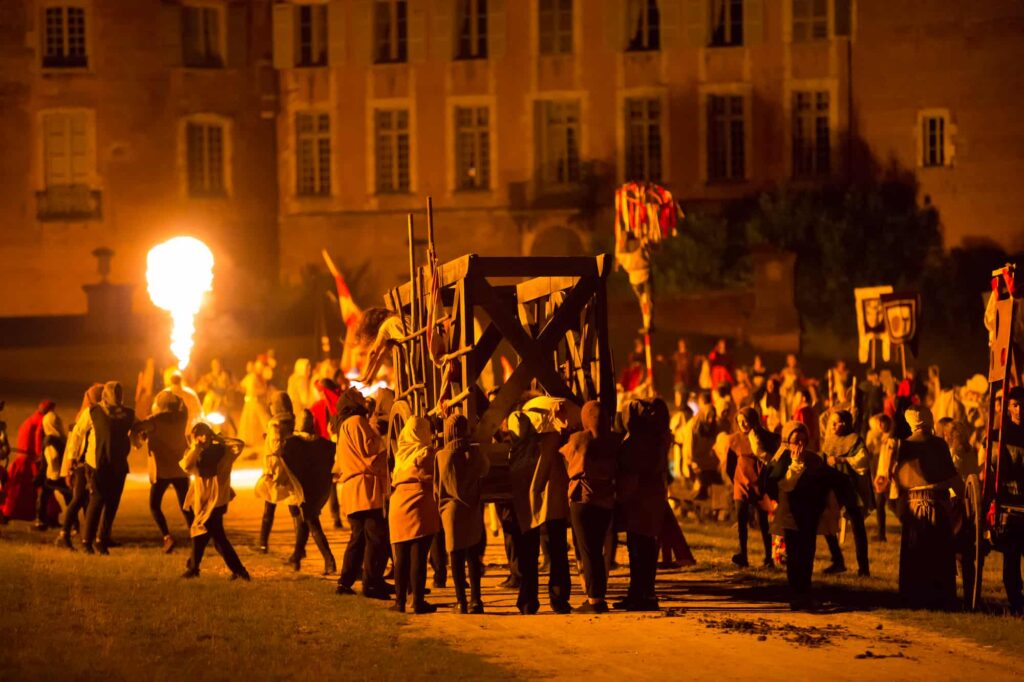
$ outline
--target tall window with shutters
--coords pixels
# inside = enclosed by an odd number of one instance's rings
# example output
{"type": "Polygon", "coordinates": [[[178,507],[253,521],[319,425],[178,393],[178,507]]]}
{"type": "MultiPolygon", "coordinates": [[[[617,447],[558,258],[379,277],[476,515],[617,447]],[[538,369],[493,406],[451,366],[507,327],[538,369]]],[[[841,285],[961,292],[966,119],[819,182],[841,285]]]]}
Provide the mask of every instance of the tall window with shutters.
{"type": "Polygon", "coordinates": [[[538,174],[537,181],[541,192],[563,189],[580,182],[581,177],[580,156],[580,104],[578,100],[548,100],[537,102],[535,106],[536,152],[538,174]]]}
{"type": "Polygon", "coordinates": [[[657,0],[629,0],[627,6],[627,29],[631,31],[627,47],[627,51],[651,51],[660,49],[661,44],[660,25],[660,14],[657,0]]]}
{"type": "Polygon", "coordinates": [[[792,169],[794,178],[805,178],[825,176],[830,172],[831,152],[830,129],[830,100],[828,91],[798,91],[793,93],[792,108],[792,169]]]}
{"type": "Polygon", "coordinates": [[[376,190],[378,194],[409,192],[411,188],[410,173],[410,147],[409,114],[407,109],[382,110],[374,112],[375,134],[376,190]]]}
{"type": "Polygon", "coordinates": [[[628,98],[625,102],[625,136],[626,148],[625,171],[627,181],[641,181],[660,182],[662,178],[662,105],[659,98],[628,98]]]}
{"type": "Polygon", "coordinates": [[[182,58],[185,66],[195,68],[217,68],[225,65],[222,51],[222,11],[220,7],[211,5],[190,4],[182,6],[182,58]]]}
{"type": "Polygon", "coordinates": [[[457,22],[458,37],[456,51],[456,59],[487,59],[487,41],[488,23],[487,0],[459,0],[457,22]]]}
{"type": "Polygon", "coordinates": [[[455,107],[455,131],[456,187],[460,190],[484,190],[490,188],[490,120],[488,107],[455,107]]]}
{"type": "Polygon", "coordinates": [[[295,67],[319,67],[327,64],[327,5],[322,3],[316,4],[302,4],[296,5],[294,22],[295,32],[295,67]]]}
{"type": "Polygon", "coordinates": [[[791,0],[792,28],[792,42],[807,42],[827,39],[831,37],[851,36],[853,28],[853,7],[852,0],[791,0]]]}
{"type": "Polygon", "coordinates": [[[707,96],[707,177],[709,182],[723,182],[743,180],[746,175],[745,150],[746,136],[745,129],[744,98],[739,95],[716,95],[712,94],[707,96]]]}
{"type": "Polygon", "coordinates": [[[710,46],[719,47],[740,46],[744,44],[744,20],[743,13],[745,0],[710,0],[710,46]]]}
{"type": "Polygon", "coordinates": [[[393,63],[403,63],[407,61],[408,40],[407,9],[407,0],[374,0],[374,21],[373,48],[374,62],[378,64],[393,63]]]}
{"type": "Polygon", "coordinates": [[[43,8],[43,27],[42,66],[46,68],[84,68],[88,66],[86,34],[86,11],[84,7],[73,5],[50,5],[43,8]]]}
{"type": "Polygon", "coordinates": [[[77,185],[86,187],[89,183],[93,172],[94,162],[90,153],[90,140],[89,119],[86,112],[82,111],[44,113],[42,117],[44,166],[44,185],[48,189],[77,185]]]}
{"type": "Polygon", "coordinates": [[[924,167],[941,167],[951,165],[951,152],[948,121],[949,116],[946,110],[928,110],[919,114],[919,148],[921,152],[920,165],[924,167]]]}
{"type": "Polygon", "coordinates": [[[573,50],[573,0],[538,0],[539,51],[541,55],[571,54],[573,50]]]}
{"type": "Polygon", "coordinates": [[[329,114],[320,112],[298,112],[295,116],[296,180],[296,195],[310,197],[331,195],[331,147],[330,118],[329,114]]]}
{"type": "Polygon", "coordinates": [[[186,122],[185,134],[188,195],[195,198],[224,196],[226,192],[225,173],[225,125],[218,123],[197,120],[186,122]]]}

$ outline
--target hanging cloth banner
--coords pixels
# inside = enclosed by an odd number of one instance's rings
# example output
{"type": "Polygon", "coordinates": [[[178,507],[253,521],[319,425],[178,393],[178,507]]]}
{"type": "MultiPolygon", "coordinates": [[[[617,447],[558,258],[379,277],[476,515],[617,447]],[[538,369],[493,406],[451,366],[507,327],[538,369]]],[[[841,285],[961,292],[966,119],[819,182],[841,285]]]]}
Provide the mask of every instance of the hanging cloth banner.
{"type": "Polygon", "coordinates": [[[895,293],[883,294],[880,297],[887,332],[890,342],[895,345],[902,345],[909,349],[915,357],[918,353],[918,336],[921,307],[920,295],[914,292],[899,292],[895,293]]]}
{"type": "Polygon", "coordinates": [[[891,344],[886,329],[881,302],[879,297],[884,294],[890,294],[894,291],[891,285],[854,288],[857,324],[859,337],[858,357],[861,364],[869,363],[871,345],[876,342],[881,343],[882,359],[887,362],[891,359],[891,344]]]}

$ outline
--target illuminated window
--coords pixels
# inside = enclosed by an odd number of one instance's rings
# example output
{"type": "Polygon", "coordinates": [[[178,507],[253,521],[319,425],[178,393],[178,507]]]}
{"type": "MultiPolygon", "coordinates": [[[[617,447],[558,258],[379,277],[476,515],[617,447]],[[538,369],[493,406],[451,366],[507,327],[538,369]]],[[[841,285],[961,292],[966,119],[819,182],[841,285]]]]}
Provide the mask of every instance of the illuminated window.
{"type": "Polygon", "coordinates": [[[738,95],[709,95],[707,99],[708,133],[707,144],[707,174],[709,182],[732,181],[745,179],[745,136],[744,103],[743,97],[738,95]]]}
{"type": "Polygon", "coordinates": [[[78,6],[47,6],[44,11],[44,35],[42,66],[50,68],[83,68],[87,66],[86,36],[86,21],[85,8],[78,6]]]}
{"type": "Polygon", "coordinates": [[[296,59],[295,65],[299,67],[315,67],[327,65],[327,4],[320,4],[301,4],[296,6],[295,38],[296,59]]]}
{"type": "Polygon", "coordinates": [[[224,159],[225,136],[223,124],[191,121],[186,124],[185,132],[188,194],[193,197],[223,196],[225,192],[224,172],[225,168],[224,159]]]}
{"type": "Polygon", "coordinates": [[[829,114],[830,101],[828,91],[807,92],[793,92],[792,113],[792,147],[793,173],[794,177],[809,177],[827,175],[830,170],[830,137],[829,114]]]}
{"type": "Polygon", "coordinates": [[[630,98],[625,101],[626,161],[625,167],[626,179],[630,181],[644,180],[658,183],[662,178],[662,105],[658,98],[630,98]]]}
{"type": "Polygon", "coordinates": [[[580,106],[578,101],[539,101],[536,106],[538,180],[542,187],[562,186],[580,182],[580,106]]]}
{"type": "Polygon", "coordinates": [[[296,193],[300,196],[329,196],[331,192],[331,153],[330,116],[325,113],[306,113],[296,113],[295,122],[296,160],[296,193]]]}
{"type": "Polygon", "coordinates": [[[632,27],[633,31],[626,49],[632,51],[639,51],[658,50],[660,46],[660,15],[657,0],[629,0],[627,11],[627,27],[632,27]]]}
{"type": "Polygon", "coordinates": [[[222,52],[221,21],[221,12],[219,8],[211,6],[193,6],[187,5],[182,7],[182,38],[183,62],[186,67],[209,68],[223,67],[224,62],[222,52]]]}
{"type": "Polygon", "coordinates": [[[947,117],[943,114],[920,116],[921,126],[921,141],[920,145],[922,152],[922,165],[926,167],[939,167],[949,165],[949,156],[947,148],[948,138],[947,127],[947,117]]]}
{"type": "Polygon", "coordinates": [[[407,5],[406,0],[376,0],[374,10],[374,63],[403,63],[407,61],[407,5]]]}
{"type": "Polygon", "coordinates": [[[376,192],[381,193],[398,193],[410,191],[410,152],[409,115],[407,110],[375,110],[376,192]]]}
{"type": "Polygon", "coordinates": [[[828,38],[828,8],[829,0],[792,0],[792,36],[793,42],[804,42],[828,38]]]}
{"type": "Polygon", "coordinates": [[[573,0],[539,0],[539,50],[541,55],[564,54],[570,54],[573,50],[573,0]]]}
{"type": "Polygon", "coordinates": [[[459,0],[458,11],[458,41],[456,53],[456,59],[485,59],[487,55],[487,0],[459,0]]]}
{"type": "Polygon", "coordinates": [[[744,0],[711,0],[710,13],[711,24],[710,45],[715,47],[734,46],[743,46],[743,6],[744,0]]]}
{"type": "Polygon", "coordinates": [[[488,107],[457,107],[455,111],[456,175],[456,187],[461,190],[488,189],[490,184],[489,173],[490,160],[489,119],[488,107]]]}

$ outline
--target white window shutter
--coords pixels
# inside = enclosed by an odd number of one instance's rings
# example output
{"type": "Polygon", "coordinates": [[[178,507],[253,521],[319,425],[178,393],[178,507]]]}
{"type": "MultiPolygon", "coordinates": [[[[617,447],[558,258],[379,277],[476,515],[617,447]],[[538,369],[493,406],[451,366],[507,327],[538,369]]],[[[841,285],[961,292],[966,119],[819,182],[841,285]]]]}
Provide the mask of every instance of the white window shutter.
{"type": "Polygon", "coordinates": [[[438,61],[444,61],[451,60],[454,54],[457,4],[454,0],[438,0],[432,8],[430,46],[431,58],[438,61]]]}
{"type": "Polygon", "coordinates": [[[420,63],[426,60],[426,51],[427,43],[426,39],[427,25],[426,9],[424,0],[408,0],[407,4],[408,18],[408,58],[410,63],[420,63]]]}
{"type": "Polygon", "coordinates": [[[506,20],[506,0],[490,0],[487,7],[488,11],[487,24],[488,55],[489,59],[499,59],[505,54],[507,29],[506,20]]]}
{"type": "Polygon", "coordinates": [[[691,47],[704,47],[708,46],[709,29],[708,6],[707,0],[686,0],[687,44],[691,47]]]}
{"type": "Polygon", "coordinates": [[[67,115],[54,113],[43,115],[44,155],[44,182],[47,187],[71,184],[71,168],[69,134],[69,123],[67,115]]]}
{"type": "Polygon", "coordinates": [[[294,21],[295,17],[294,6],[287,3],[278,3],[273,6],[273,64],[275,69],[288,69],[294,67],[295,51],[294,41],[295,35],[294,21]]]}
{"type": "Polygon", "coordinates": [[[329,0],[327,11],[328,53],[328,66],[341,66],[346,60],[346,43],[347,39],[346,30],[345,3],[341,0],[329,0]]]}
{"type": "Polygon", "coordinates": [[[764,39],[763,32],[763,16],[764,0],[744,0],[743,7],[743,18],[744,44],[749,45],[753,45],[761,43],[764,39]]]}
{"type": "Polygon", "coordinates": [[[89,140],[87,125],[87,115],[83,112],[77,112],[68,116],[69,126],[70,176],[71,184],[87,185],[90,181],[91,170],[89,140]]]}
{"type": "Polygon", "coordinates": [[[659,0],[658,6],[659,10],[660,45],[662,50],[677,48],[683,40],[680,29],[681,25],[680,7],[679,0],[659,0]]]}

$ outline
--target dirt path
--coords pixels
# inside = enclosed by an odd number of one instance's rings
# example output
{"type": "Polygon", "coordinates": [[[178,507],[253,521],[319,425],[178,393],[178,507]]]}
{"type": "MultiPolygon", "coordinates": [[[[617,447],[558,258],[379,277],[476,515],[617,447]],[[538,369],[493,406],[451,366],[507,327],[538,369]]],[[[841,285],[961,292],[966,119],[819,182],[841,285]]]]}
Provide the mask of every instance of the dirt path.
{"type": "MultiPolygon", "coordinates": [[[[795,614],[779,603],[741,601],[729,595],[727,576],[685,571],[658,576],[663,610],[661,614],[554,615],[544,608],[539,616],[523,617],[515,610],[515,594],[495,586],[503,577],[499,568],[486,578],[484,598],[489,614],[480,617],[460,616],[446,612],[427,617],[412,617],[404,636],[438,636],[459,650],[480,654],[530,678],[624,679],[649,678],[794,680],[807,679],[940,679],[956,669],[971,679],[999,680],[1022,679],[1024,662],[985,647],[884,620],[869,613],[795,614]],[[709,597],[710,587],[717,583],[720,590],[709,597]]],[[[440,606],[454,601],[450,588],[436,589],[429,599],[440,606]]],[[[624,588],[625,571],[614,572],[611,589],[617,592],[624,588]]],[[[489,547],[489,558],[498,559],[489,547]]]]}

